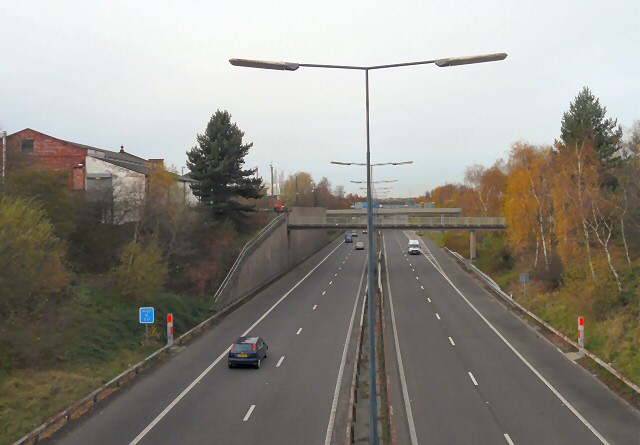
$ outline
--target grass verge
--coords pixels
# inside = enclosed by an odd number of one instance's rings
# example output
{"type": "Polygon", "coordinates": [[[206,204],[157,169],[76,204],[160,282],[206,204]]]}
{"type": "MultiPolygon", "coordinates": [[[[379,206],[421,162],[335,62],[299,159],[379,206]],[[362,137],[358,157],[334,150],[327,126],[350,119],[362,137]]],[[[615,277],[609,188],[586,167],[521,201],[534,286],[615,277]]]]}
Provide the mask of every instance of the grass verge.
{"type": "Polygon", "coordinates": [[[185,297],[173,294],[163,293],[150,302],[129,302],[111,297],[105,289],[94,286],[75,286],[61,305],[52,313],[46,315],[37,323],[26,324],[12,319],[0,327],[0,342],[8,347],[8,352],[1,355],[8,360],[0,373],[0,444],[10,444],[44,423],[48,419],[62,411],[166,344],[166,313],[174,313],[176,337],[210,316],[208,298],[185,297]],[[149,339],[145,341],[145,330],[138,320],[139,306],[154,306],[156,322],[150,329],[149,339]]]}

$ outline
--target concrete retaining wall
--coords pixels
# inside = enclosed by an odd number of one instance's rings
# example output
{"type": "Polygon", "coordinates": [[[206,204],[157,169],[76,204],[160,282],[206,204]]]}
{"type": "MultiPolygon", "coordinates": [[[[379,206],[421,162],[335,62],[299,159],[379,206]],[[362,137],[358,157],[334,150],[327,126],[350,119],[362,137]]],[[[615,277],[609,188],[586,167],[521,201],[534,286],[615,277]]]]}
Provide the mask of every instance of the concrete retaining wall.
{"type": "MultiPolygon", "coordinates": [[[[314,254],[329,242],[326,229],[308,230],[297,230],[289,231],[288,223],[275,225],[247,244],[246,252],[241,257],[215,296],[214,310],[219,311],[237,302],[290,270],[305,259],[314,254]]],[[[326,211],[322,208],[304,208],[296,207],[291,210],[290,217],[323,217],[326,211]]]]}

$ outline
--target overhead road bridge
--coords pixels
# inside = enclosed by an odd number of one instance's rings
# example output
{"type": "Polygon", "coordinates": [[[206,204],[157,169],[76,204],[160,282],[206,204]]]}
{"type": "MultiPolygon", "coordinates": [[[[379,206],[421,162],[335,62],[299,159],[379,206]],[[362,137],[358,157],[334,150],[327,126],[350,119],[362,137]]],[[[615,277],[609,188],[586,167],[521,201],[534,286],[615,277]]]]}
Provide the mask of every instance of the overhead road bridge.
{"type": "MultiPolygon", "coordinates": [[[[374,225],[376,229],[432,230],[442,231],[447,230],[469,230],[470,240],[470,260],[476,259],[476,230],[504,230],[507,226],[505,217],[476,217],[446,216],[451,214],[460,215],[460,209],[375,209],[374,216],[374,225]],[[439,212],[439,216],[434,216],[434,210],[439,212]]],[[[334,230],[353,229],[367,229],[367,220],[366,209],[327,211],[324,216],[303,216],[293,212],[289,215],[287,225],[289,230],[320,229],[334,230]]]]}
{"type": "MultiPolygon", "coordinates": [[[[447,216],[451,217],[462,216],[462,208],[374,208],[374,214],[380,216],[404,215],[411,216],[447,216]]],[[[367,213],[366,207],[361,209],[352,209],[326,210],[326,216],[331,217],[343,217],[362,216],[366,217],[367,213]]]]}
{"type": "MultiPolygon", "coordinates": [[[[504,217],[449,217],[443,216],[437,217],[427,216],[397,215],[374,215],[374,224],[376,229],[403,229],[426,230],[432,229],[439,230],[456,230],[460,229],[473,230],[499,230],[506,229],[506,221],[504,217]]],[[[322,217],[289,217],[288,226],[289,230],[310,229],[367,229],[367,216],[328,216],[322,217]]]]}

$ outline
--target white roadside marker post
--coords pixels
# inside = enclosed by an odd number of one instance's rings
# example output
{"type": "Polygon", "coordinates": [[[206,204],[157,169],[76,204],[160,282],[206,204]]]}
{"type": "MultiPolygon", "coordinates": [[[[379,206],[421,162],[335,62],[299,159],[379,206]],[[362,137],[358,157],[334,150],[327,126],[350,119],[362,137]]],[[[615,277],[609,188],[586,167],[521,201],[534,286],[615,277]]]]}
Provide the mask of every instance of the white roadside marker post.
{"type": "Polygon", "coordinates": [[[173,314],[168,314],[167,317],[167,345],[171,345],[173,343],[174,331],[173,318],[173,314]]]}
{"type": "Polygon", "coordinates": [[[584,317],[578,317],[578,343],[581,349],[585,347],[584,332],[585,327],[584,324],[584,317]]]}

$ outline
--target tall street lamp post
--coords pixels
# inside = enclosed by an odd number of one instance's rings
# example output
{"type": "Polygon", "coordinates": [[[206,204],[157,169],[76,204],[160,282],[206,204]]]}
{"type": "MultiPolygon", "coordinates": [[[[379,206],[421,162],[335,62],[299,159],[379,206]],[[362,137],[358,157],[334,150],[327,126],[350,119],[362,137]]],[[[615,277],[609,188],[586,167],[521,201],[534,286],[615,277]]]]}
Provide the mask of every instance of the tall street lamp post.
{"type": "Polygon", "coordinates": [[[2,180],[4,183],[6,168],[6,140],[7,132],[8,131],[4,130],[1,132],[2,136],[2,180]]]}
{"type": "Polygon", "coordinates": [[[370,133],[369,114],[369,71],[383,69],[430,64],[434,64],[439,67],[447,67],[505,60],[507,53],[490,54],[462,57],[456,57],[394,64],[367,66],[355,66],[295,63],[289,62],[240,59],[233,58],[228,61],[234,66],[287,71],[296,71],[299,67],[312,68],[321,68],[365,71],[366,108],[366,135],[367,195],[367,212],[368,224],[371,230],[368,231],[369,245],[369,265],[368,288],[370,349],[371,353],[370,362],[371,369],[370,380],[370,423],[371,429],[370,434],[371,444],[378,445],[377,418],[376,372],[375,355],[375,334],[374,281],[374,248],[372,200],[371,191],[370,133]]]}

